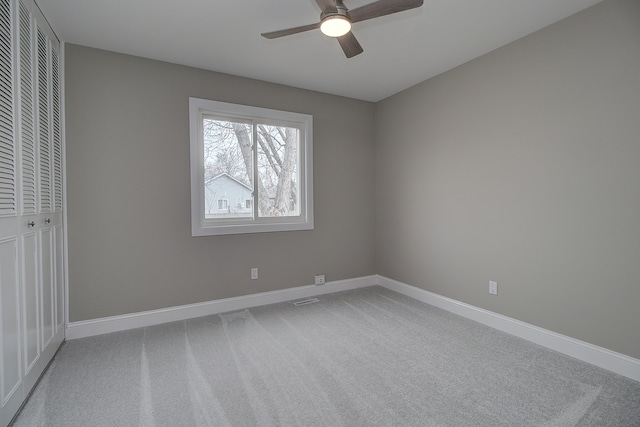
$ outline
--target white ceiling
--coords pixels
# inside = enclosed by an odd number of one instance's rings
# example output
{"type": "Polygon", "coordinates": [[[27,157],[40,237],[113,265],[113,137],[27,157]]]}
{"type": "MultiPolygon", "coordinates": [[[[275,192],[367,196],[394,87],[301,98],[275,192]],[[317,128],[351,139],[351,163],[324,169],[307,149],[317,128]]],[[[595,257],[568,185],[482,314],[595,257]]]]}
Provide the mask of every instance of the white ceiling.
{"type": "MultiPolygon", "coordinates": [[[[353,31],[364,49],[364,53],[347,60],[336,40],[328,39],[317,30],[273,40],[264,39],[259,33],[318,22],[320,11],[314,0],[35,0],[62,41],[272,82],[370,101],[380,100],[551,24],[601,1],[597,0],[426,0],[421,8],[354,24],[353,31]]],[[[351,10],[374,0],[343,0],[351,10]]]]}

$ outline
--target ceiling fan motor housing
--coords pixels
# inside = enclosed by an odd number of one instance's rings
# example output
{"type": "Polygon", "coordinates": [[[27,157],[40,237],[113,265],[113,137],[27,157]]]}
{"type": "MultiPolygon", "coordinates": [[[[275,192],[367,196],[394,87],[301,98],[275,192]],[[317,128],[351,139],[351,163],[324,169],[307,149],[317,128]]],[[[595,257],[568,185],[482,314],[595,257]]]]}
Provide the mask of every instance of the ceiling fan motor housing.
{"type": "Polygon", "coordinates": [[[339,16],[344,17],[351,22],[351,18],[346,7],[341,0],[337,0],[335,3],[335,10],[326,10],[322,11],[320,18],[322,23],[326,18],[335,16],[339,16]]]}

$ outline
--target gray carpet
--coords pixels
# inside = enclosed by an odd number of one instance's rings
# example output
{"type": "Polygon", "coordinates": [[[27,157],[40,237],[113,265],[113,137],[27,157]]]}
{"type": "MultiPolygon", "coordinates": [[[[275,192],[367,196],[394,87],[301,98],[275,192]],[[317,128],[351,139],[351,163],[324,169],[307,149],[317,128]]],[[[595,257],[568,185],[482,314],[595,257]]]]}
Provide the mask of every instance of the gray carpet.
{"type": "Polygon", "coordinates": [[[301,306],[285,303],[66,342],[17,420],[15,426],[451,426],[640,426],[640,383],[625,378],[492,329],[380,287],[374,287],[322,296],[319,303],[301,306]]]}

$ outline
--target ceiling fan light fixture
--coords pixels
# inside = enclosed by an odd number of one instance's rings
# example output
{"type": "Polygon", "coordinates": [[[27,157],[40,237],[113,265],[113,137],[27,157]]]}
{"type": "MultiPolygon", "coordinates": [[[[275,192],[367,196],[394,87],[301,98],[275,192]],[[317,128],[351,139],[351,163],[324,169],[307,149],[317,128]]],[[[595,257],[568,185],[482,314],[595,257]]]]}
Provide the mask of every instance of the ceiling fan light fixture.
{"type": "Polygon", "coordinates": [[[330,37],[339,37],[344,35],[348,33],[351,29],[351,24],[350,20],[346,17],[341,15],[331,15],[323,19],[321,23],[320,29],[322,33],[330,37]]]}

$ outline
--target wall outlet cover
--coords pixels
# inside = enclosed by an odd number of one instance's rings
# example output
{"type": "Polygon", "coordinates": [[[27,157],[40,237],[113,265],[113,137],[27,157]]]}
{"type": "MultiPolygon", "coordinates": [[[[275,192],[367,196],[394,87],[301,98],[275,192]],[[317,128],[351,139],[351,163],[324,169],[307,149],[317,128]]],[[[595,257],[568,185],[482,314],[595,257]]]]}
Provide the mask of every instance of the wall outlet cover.
{"type": "Polygon", "coordinates": [[[498,286],[496,281],[489,281],[489,293],[493,295],[497,295],[498,290],[497,287],[498,286]]]}

